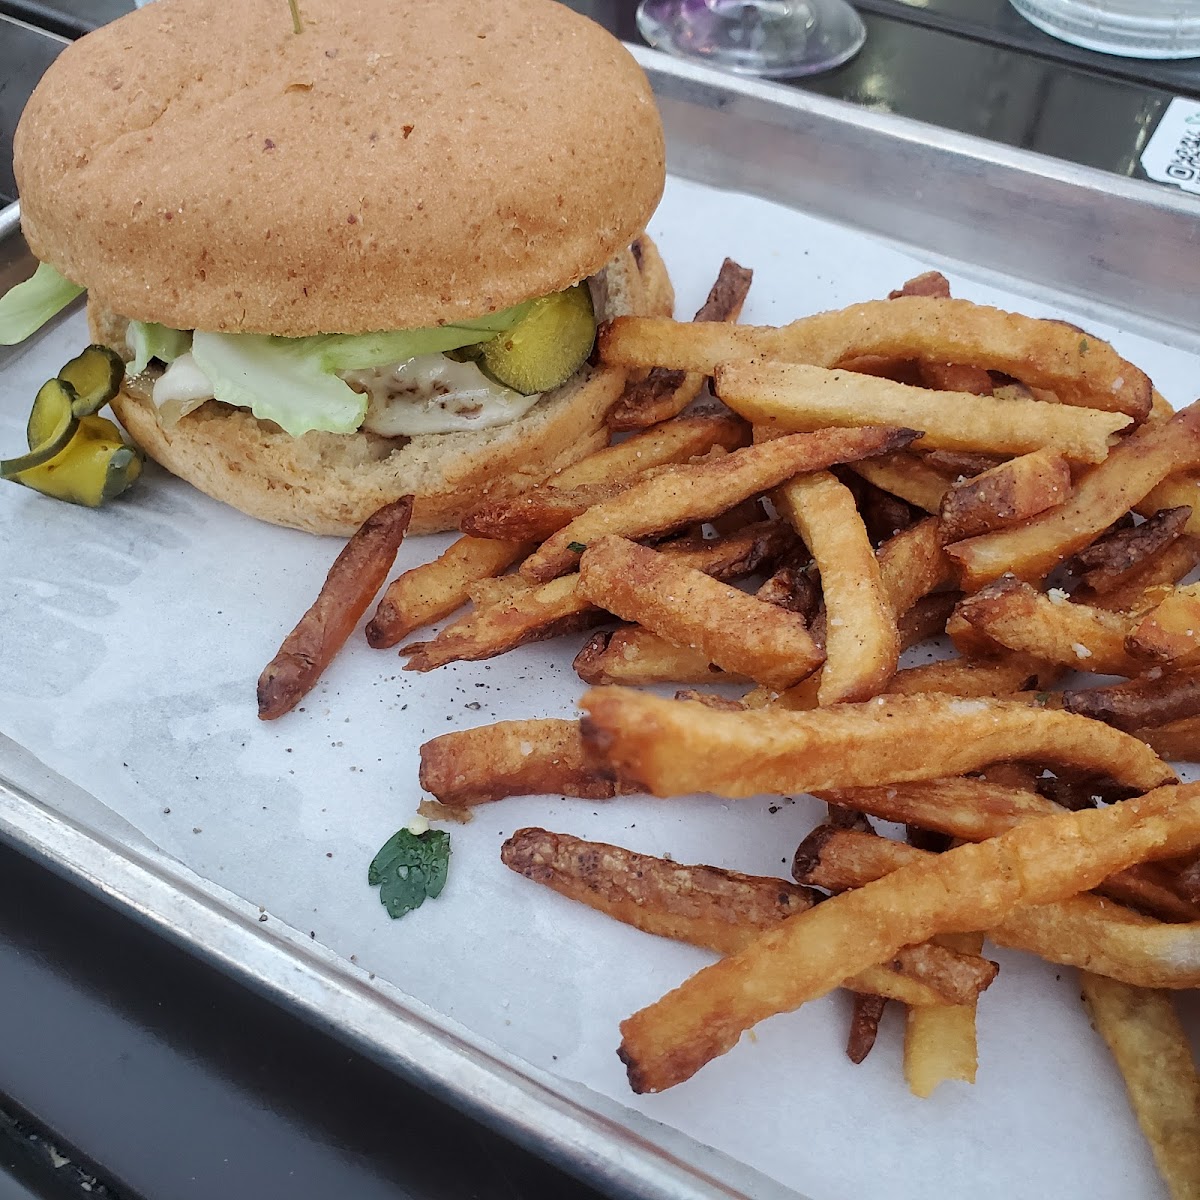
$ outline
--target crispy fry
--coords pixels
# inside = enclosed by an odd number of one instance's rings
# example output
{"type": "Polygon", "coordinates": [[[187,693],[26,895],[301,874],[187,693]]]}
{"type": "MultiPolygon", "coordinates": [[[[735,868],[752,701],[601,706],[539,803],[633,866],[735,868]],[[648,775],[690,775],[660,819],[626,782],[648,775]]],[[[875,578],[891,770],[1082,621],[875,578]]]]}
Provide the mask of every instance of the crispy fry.
{"type": "Polygon", "coordinates": [[[1147,517],[1162,509],[1183,506],[1190,507],[1192,511],[1184,530],[1191,536],[1200,536],[1200,475],[1193,470],[1184,470],[1177,474],[1172,474],[1157,484],[1135,507],[1136,511],[1147,517]]]}
{"type": "MultiPolygon", "coordinates": [[[[967,841],[978,841],[1000,834],[1023,821],[1060,812],[1060,806],[1036,793],[969,778],[953,778],[927,782],[821,791],[817,796],[830,804],[862,812],[883,820],[912,825],[967,841]]],[[[1173,890],[1169,873],[1149,863],[1120,872],[1106,880],[1101,890],[1107,895],[1158,918],[1171,921],[1200,921],[1200,910],[1173,890]]]]}
{"type": "Polygon", "coordinates": [[[583,463],[514,498],[484,502],[465,517],[461,525],[465,533],[480,537],[528,541],[542,541],[591,506],[614,495],[653,468],[680,463],[705,455],[716,447],[729,451],[747,444],[749,431],[745,423],[729,414],[706,413],[665,422],[591,456],[588,460],[588,475],[595,476],[574,484],[570,480],[579,474],[583,463]]]}
{"type": "MultiPolygon", "coordinates": [[[[502,845],[501,859],[510,869],[640,930],[727,954],[742,950],[758,933],[811,906],[818,897],[810,890],[780,879],[750,876],[710,866],[689,866],[599,843],[534,828],[519,829],[502,845]]],[[[971,1001],[995,979],[996,965],[975,955],[960,954],[932,945],[905,947],[891,961],[865,970],[844,984],[853,990],[877,991],[907,1004],[923,1005],[971,1001]]]]}
{"type": "Polygon", "coordinates": [[[571,720],[537,719],[501,722],[440,735],[420,747],[420,785],[445,806],[459,808],[485,803],[511,796],[555,793],[589,799],[610,798],[622,789],[593,765],[579,737],[579,722],[571,720]]]}
{"type": "Polygon", "coordinates": [[[432,641],[407,644],[399,652],[409,657],[404,669],[423,673],[456,661],[473,661],[494,657],[527,643],[585,629],[606,618],[578,589],[579,576],[568,575],[537,586],[516,591],[468,614],[443,630],[432,641]]]}
{"type": "Polygon", "coordinates": [[[1172,761],[1200,761],[1200,717],[1187,717],[1160,726],[1140,728],[1134,732],[1137,737],[1148,744],[1163,758],[1172,761]]]}
{"type": "Polygon", "coordinates": [[[414,630],[435,622],[455,611],[468,601],[472,587],[478,582],[501,574],[533,549],[531,544],[462,537],[457,540],[437,559],[406,571],[390,583],[366,629],[367,642],[374,648],[387,648],[395,645],[414,630]]]}
{"type": "Polygon", "coordinates": [[[796,477],[776,491],[776,504],[804,539],[819,572],[825,607],[825,658],[818,692],[820,705],[865,700],[878,693],[896,672],[900,650],[898,627],[883,585],[880,568],[849,489],[826,471],[796,477]]]}
{"type": "Polygon", "coordinates": [[[1043,450],[1019,456],[952,486],[943,499],[939,516],[943,542],[953,542],[1017,524],[1065,502],[1071,491],[1071,472],[1065,457],[1055,451],[1043,450]]]}
{"type": "Polygon", "coordinates": [[[387,577],[410,522],[414,497],[408,496],[385,505],[368,518],[344,546],[331,567],[315,601],[284,640],[277,654],[261,673],[257,687],[258,716],[262,720],[273,720],[290,711],[311,689],[348,638],[387,577]]]}
{"type": "MultiPolygon", "coordinates": [[[[1178,988],[1200,987],[1200,924],[1167,924],[1095,895],[1080,895],[1068,900],[1019,910],[986,932],[996,944],[1033,953],[1049,961],[1081,967],[1139,986],[1178,988]]],[[[920,859],[925,852],[892,840],[824,826],[813,832],[798,848],[792,871],[796,881],[836,891],[859,887],[920,859]]]]}
{"type": "Polygon", "coordinates": [[[897,622],[902,652],[928,639],[943,636],[947,622],[959,598],[959,592],[944,592],[921,597],[899,617],[897,622]]]}
{"type": "Polygon", "coordinates": [[[801,617],[759,600],[649,549],[621,538],[603,536],[591,543],[580,559],[580,590],[597,606],[647,628],[677,645],[694,648],[721,668],[771,686],[786,687],[814,671],[824,658],[801,617]]]}
{"type": "Polygon", "coordinates": [[[1114,448],[1105,461],[1077,480],[1074,494],[1062,505],[1017,528],[979,536],[950,545],[946,551],[959,563],[965,588],[972,590],[1008,572],[1030,581],[1040,580],[1062,560],[1082,550],[1147,495],[1151,488],[1173,471],[1200,464],[1200,404],[1194,404],[1164,423],[1137,429],[1114,448]]]}
{"type": "Polygon", "coordinates": [[[1104,722],[1116,728],[1134,732],[1149,726],[1161,726],[1200,716],[1200,666],[1166,672],[1160,669],[1153,669],[1143,676],[1117,684],[1101,687],[1064,690],[1061,702],[1066,710],[1104,722]]]}
{"type": "Polygon", "coordinates": [[[782,328],[723,325],[682,325],[655,318],[619,318],[602,328],[598,344],[604,363],[636,367],[663,366],[711,374],[718,363],[760,358],[830,367],[857,355],[879,355],[958,363],[1001,372],[1034,387],[1050,389],[1061,402],[1123,413],[1143,421],[1151,409],[1152,388],[1148,377],[1100,340],[1084,336],[1057,322],[1029,318],[960,300],[911,296],[885,301],[872,301],[804,318],[782,328]]]}
{"type": "Polygon", "coordinates": [[[1148,611],[1161,599],[1162,589],[1168,588],[1186,576],[1200,561],[1200,539],[1185,535],[1146,561],[1113,590],[1102,594],[1096,594],[1089,589],[1079,589],[1079,598],[1094,606],[1137,615],[1148,611]]]}
{"type": "Polygon", "coordinates": [[[1133,1111],[1154,1155],[1156,1165],[1174,1200],[1196,1200],[1200,1195],[1200,1084],[1189,1041],[1169,996],[1165,992],[1137,988],[1084,971],[1080,978],[1082,994],[1094,1027],[1108,1045],[1123,1077],[1133,1111]]]}
{"type": "Polygon", "coordinates": [[[1127,639],[1127,648],[1132,655],[1158,663],[1168,663],[1180,667],[1197,665],[1200,661],[1200,585],[1193,584],[1176,588],[1134,626],[1127,639]]]}
{"type": "Polygon", "coordinates": [[[882,581],[894,612],[898,619],[921,598],[949,583],[953,577],[953,568],[942,547],[937,519],[928,518],[903,531],[883,544],[877,552],[882,581]]]}
{"type": "Polygon", "coordinates": [[[745,682],[745,677],[728,673],[710,662],[705,652],[689,647],[679,647],[636,624],[594,634],[574,658],[573,667],[581,679],[590,684],[611,684],[640,685],[658,683],[728,683],[745,682]]]}
{"type": "Polygon", "coordinates": [[[890,957],[900,948],[942,934],[989,929],[1021,909],[1064,900],[1092,887],[1108,875],[1150,857],[1168,857],[1200,846],[1200,784],[1164,787],[1110,808],[1060,814],[1024,823],[986,842],[964,845],[900,869],[864,887],[834,897],[758,936],[748,948],[701,970],[673,992],[622,1022],[620,1051],[634,1092],[655,1092],[684,1081],[713,1058],[733,1048],[742,1033],[770,1015],[791,1010],[830,991],[851,974],[890,957]]]}
{"type": "Polygon", "coordinates": [[[947,492],[953,484],[953,476],[934,468],[921,454],[903,452],[866,460],[855,464],[851,470],[879,489],[898,497],[928,513],[937,513],[947,492]]]}
{"type": "MultiPolygon", "coordinates": [[[[955,1080],[974,1084],[978,1065],[975,1000],[965,1004],[912,1008],[906,1014],[904,1045],[904,1074],[911,1093],[922,1098],[928,1098],[942,1081],[955,1080]]],[[[964,953],[980,954],[984,937],[977,933],[942,934],[936,942],[964,953]]]]}
{"type": "Polygon", "coordinates": [[[607,534],[633,538],[664,532],[713,517],[748,498],[769,490],[797,474],[899,448],[917,436],[910,430],[866,427],[851,431],[827,430],[820,433],[780,438],[732,452],[720,459],[701,464],[678,466],[635,484],[610,503],[597,505],[552,536],[520,566],[522,576],[540,583],[572,569],[589,542],[607,534]]]}
{"type": "Polygon", "coordinates": [[[1130,423],[1123,414],[1015,399],[976,396],[968,393],[937,393],[879,378],[801,364],[759,362],[719,364],[714,375],[714,390],[725,403],[757,426],[799,433],[832,426],[851,427],[866,424],[889,424],[922,430],[921,448],[982,451],[1019,455],[1047,447],[1082,463],[1100,463],[1107,457],[1111,437],[1130,423]]]}
{"type": "Polygon", "coordinates": [[[1061,673],[1059,669],[1031,656],[1017,653],[1007,653],[995,658],[985,659],[957,658],[938,661],[899,671],[887,687],[886,692],[892,695],[910,695],[926,693],[941,693],[965,697],[1000,697],[1023,690],[1049,688],[1061,673]]]}
{"type": "Polygon", "coordinates": [[[994,394],[994,387],[991,375],[981,368],[962,365],[927,362],[922,362],[917,366],[921,385],[932,390],[990,396],[994,394]]]}
{"type": "Polygon", "coordinates": [[[1110,532],[1063,563],[1065,571],[1078,577],[1082,588],[1095,595],[1111,593],[1137,575],[1149,561],[1182,536],[1191,510],[1186,506],[1158,511],[1139,525],[1110,532]]]}
{"type": "Polygon", "coordinates": [[[801,713],[767,709],[734,714],[712,712],[702,706],[666,700],[623,688],[593,688],[582,697],[584,739],[599,760],[607,762],[620,778],[662,797],[704,791],[732,797],[896,783],[963,774],[1000,760],[1028,760],[1079,767],[1135,788],[1151,788],[1175,779],[1174,773],[1137,739],[1085,718],[1005,701],[934,696],[899,696],[801,713]]]}
{"type": "Polygon", "coordinates": [[[889,292],[888,299],[893,300],[908,296],[923,296],[949,299],[951,295],[950,283],[942,273],[932,269],[906,281],[901,288],[889,292]]]}
{"type": "Polygon", "coordinates": [[[857,1065],[863,1062],[875,1044],[879,1026],[887,1001],[883,996],[855,992],[853,999],[852,1016],[846,1051],[848,1059],[857,1065]]]}
{"type": "Polygon", "coordinates": [[[1130,622],[1122,616],[1053,596],[1040,593],[1023,581],[1006,575],[960,602],[955,613],[977,631],[1000,645],[1054,663],[1106,674],[1135,675],[1142,667],[1126,652],[1125,641],[1130,632],[1130,622]]]}
{"type": "MultiPolygon", "coordinates": [[[[519,646],[587,628],[606,617],[579,588],[579,574],[572,574],[532,587],[518,576],[506,577],[489,587],[490,601],[443,629],[432,641],[403,646],[400,653],[411,655],[405,669],[425,672],[455,661],[475,661],[498,656],[519,646]]],[[[756,572],[766,562],[773,561],[794,542],[794,536],[783,520],[763,521],[723,537],[664,543],[659,552],[684,565],[725,580],[756,572]]]]}
{"type": "Polygon", "coordinates": [[[992,455],[975,452],[962,452],[939,450],[933,450],[922,453],[922,457],[929,466],[938,471],[959,478],[971,478],[1000,465],[1007,460],[1004,456],[992,455]]]}
{"type": "MultiPolygon", "coordinates": [[[[644,379],[630,384],[606,417],[610,428],[617,431],[645,428],[649,424],[675,416],[698,396],[704,385],[706,377],[703,373],[687,373],[655,366],[644,379]]],[[[754,273],[726,257],[704,304],[692,319],[696,322],[735,322],[739,319],[754,273]]]]}
{"type": "Polygon", "coordinates": [[[815,576],[807,549],[802,547],[799,552],[793,554],[756,590],[755,595],[759,600],[798,614],[811,626],[821,605],[821,591],[815,576]]]}

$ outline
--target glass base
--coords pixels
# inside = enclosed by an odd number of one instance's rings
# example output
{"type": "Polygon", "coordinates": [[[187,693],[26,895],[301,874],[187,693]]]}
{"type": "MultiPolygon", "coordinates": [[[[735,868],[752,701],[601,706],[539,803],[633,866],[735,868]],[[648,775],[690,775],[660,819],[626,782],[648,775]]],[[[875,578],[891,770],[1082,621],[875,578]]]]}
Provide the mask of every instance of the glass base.
{"type": "Polygon", "coordinates": [[[741,74],[777,78],[799,77],[829,70],[851,59],[865,42],[866,30],[857,13],[843,0],[642,0],[637,13],[637,25],[643,37],[655,48],[741,74]]]}
{"type": "Polygon", "coordinates": [[[1009,0],[1013,8],[1042,30],[1060,39],[1088,49],[1124,57],[1152,59],[1180,59],[1200,56],[1200,4],[1195,0],[1009,0]]]}

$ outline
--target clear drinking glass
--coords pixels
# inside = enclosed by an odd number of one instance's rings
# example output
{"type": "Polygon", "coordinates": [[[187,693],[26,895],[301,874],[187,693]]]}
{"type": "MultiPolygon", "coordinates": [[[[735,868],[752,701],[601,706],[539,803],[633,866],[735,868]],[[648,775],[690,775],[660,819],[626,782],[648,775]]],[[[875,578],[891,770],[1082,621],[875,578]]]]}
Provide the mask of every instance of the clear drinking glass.
{"type": "Polygon", "coordinates": [[[1128,57],[1163,59],[1200,57],[1200,0],[1009,0],[1013,7],[1036,26],[1061,39],[1096,51],[1128,57]]]}
{"type": "Polygon", "coordinates": [[[867,32],[856,11],[844,0],[641,0],[637,14],[638,29],[651,46],[683,57],[700,60],[737,73],[770,77],[794,77],[826,71],[847,61],[861,48],[867,32]]]}

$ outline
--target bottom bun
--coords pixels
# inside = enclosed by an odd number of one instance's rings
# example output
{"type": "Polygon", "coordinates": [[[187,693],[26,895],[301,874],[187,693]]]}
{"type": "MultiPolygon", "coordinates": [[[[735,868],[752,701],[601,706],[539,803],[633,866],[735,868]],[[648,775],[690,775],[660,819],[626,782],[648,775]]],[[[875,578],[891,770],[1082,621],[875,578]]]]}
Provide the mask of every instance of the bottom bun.
{"type": "MultiPolygon", "coordinates": [[[[499,498],[527,489],[606,443],[605,415],[624,389],[624,370],[587,365],[566,383],[544,396],[526,415],[509,425],[480,431],[390,439],[363,431],[348,436],[315,431],[296,438],[240,409],[211,400],[170,427],[162,425],[152,401],[123,389],[112,407],[134,441],[154,460],[210,496],[260,519],[313,533],[349,536],[379,507],[408,493],[416,496],[410,532],[425,533],[456,528],[464,513],[486,498],[499,498]]],[[[603,320],[622,315],[671,315],[673,296],[666,270],[653,244],[643,235],[633,252],[625,251],[606,268],[597,317],[603,320]]],[[[93,338],[115,342],[113,319],[89,308],[93,338]]]]}

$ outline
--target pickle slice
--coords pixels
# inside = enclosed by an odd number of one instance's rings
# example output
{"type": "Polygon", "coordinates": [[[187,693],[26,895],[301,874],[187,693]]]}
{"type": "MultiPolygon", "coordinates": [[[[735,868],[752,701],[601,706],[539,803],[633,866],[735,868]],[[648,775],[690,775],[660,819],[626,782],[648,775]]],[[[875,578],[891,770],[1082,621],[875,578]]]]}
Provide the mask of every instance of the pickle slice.
{"type": "Polygon", "coordinates": [[[76,416],[81,417],[95,413],[117,395],[125,374],[124,362],[117,353],[107,346],[93,344],[65,365],[59,373],[58,378],[72,386],[77,394],[77,399],[72,406],[76,416]]]}
{"type": "Polygon", "coordinates": [[[512,328],[480,346],[483,367],[499,382],[525,395],[546,391],[562,384],[585,363],[595,342],[596,325],[589,289],[584,282],[563,291],[534,301],[528,314],[512,328]]]}
{"type": "Polygon", "coordinates": [[[66,448],[78,429],[79,420],[72,411],[76,393],[70,385],[56,379],[49,381],[38,390],[27,426],[28,453],[14,458],[0,461],[0,478],[15,478],[18,474],[52,459],[66,448]]]}
{"type": "Polygon", "coordinates": [[[16,482],[54,498],[90,507],[96,507],[120,494],[141,475],[142,460],[138,452],[125,444],[116,425],[107,419],[94,415],[87,415],[78,420],[74,436],[60,452],[49,460],[10,476],[16,482]]]}

